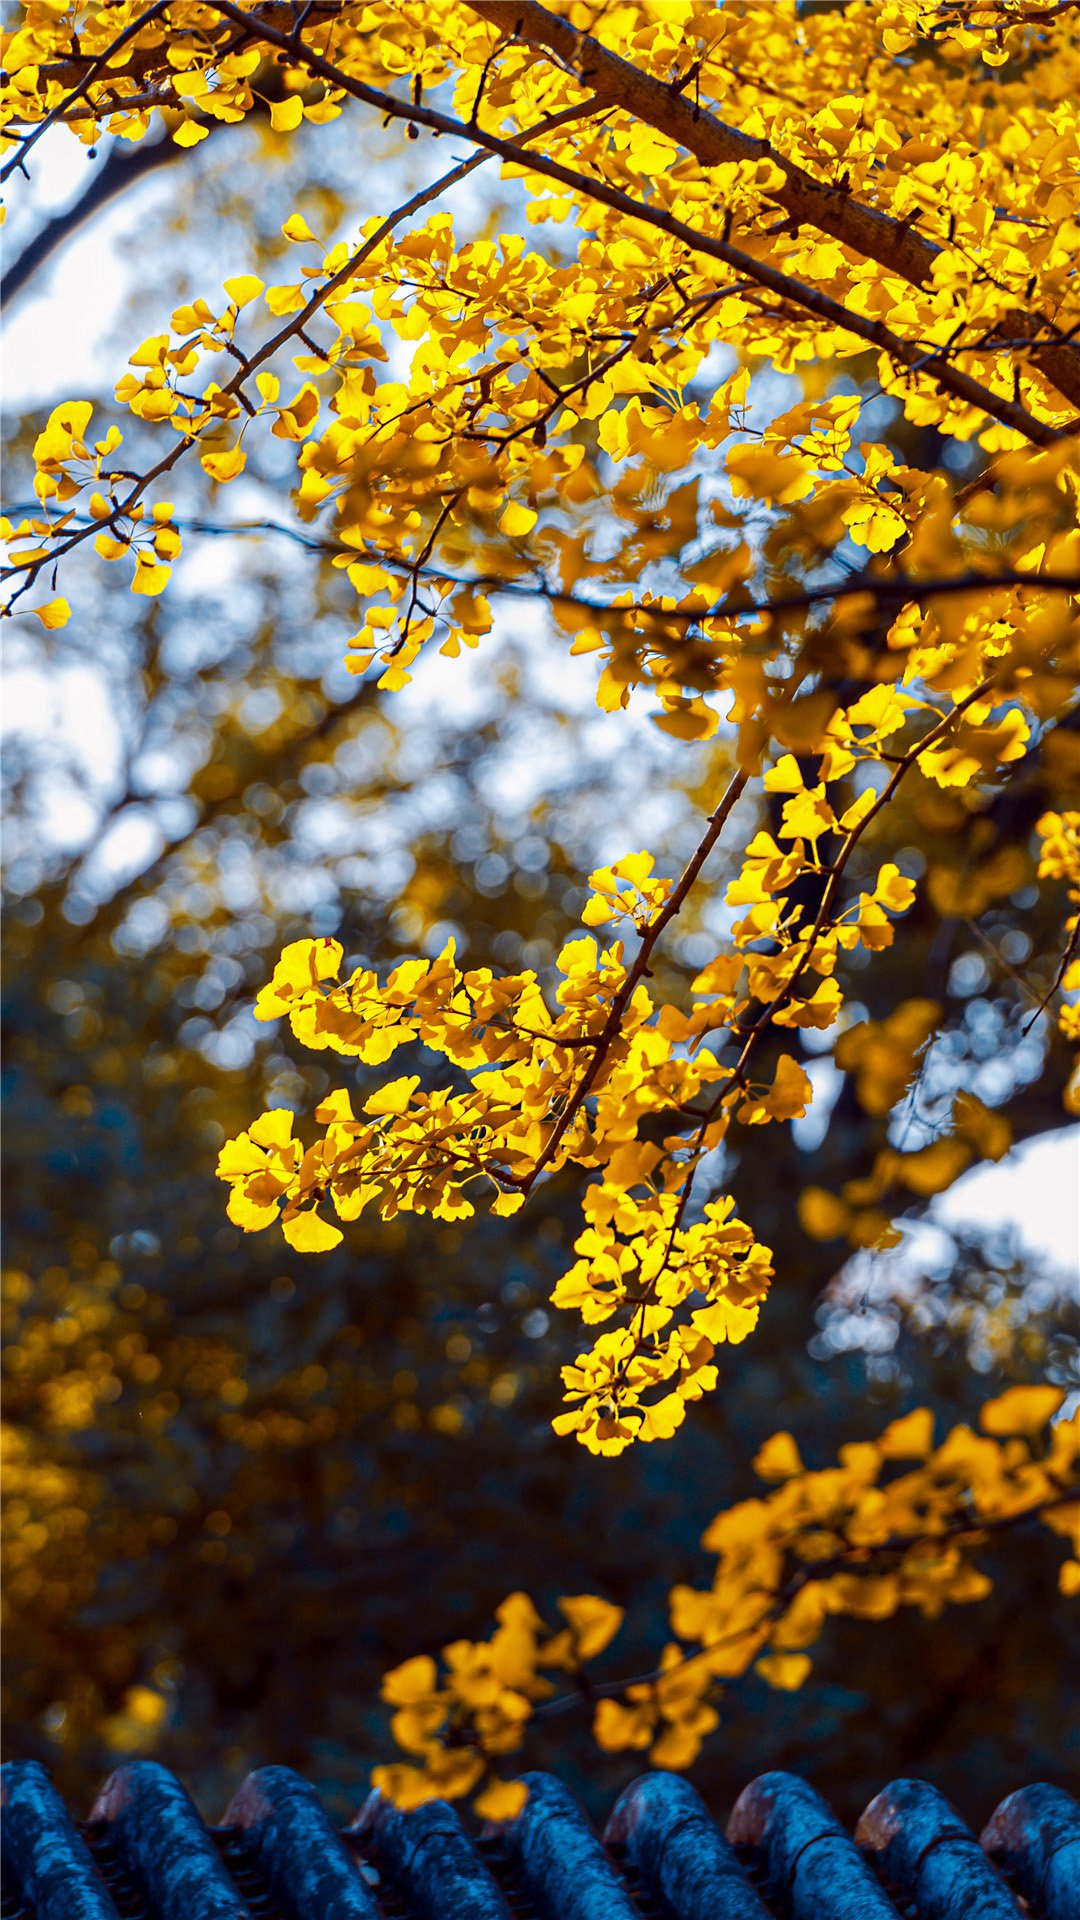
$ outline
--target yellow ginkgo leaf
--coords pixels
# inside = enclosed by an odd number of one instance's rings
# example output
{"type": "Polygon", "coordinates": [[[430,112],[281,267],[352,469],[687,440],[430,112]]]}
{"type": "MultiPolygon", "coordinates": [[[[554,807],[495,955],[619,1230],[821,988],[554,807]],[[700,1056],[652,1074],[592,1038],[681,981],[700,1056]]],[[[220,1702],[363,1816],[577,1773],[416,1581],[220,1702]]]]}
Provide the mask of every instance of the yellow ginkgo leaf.
{"type": "Polygon", "coordinates": [[[850,1219],[849,1209],[839,1197],[818,1186],[809,1186],[800,1193],[798,1201],[798,1217],[803,1230],[814,1240],[823,1241],[841,1236],[845,1233],[850,1219]]]}
{"type": "Polygon", "coordinates": [[[420,1083],[420,1075],[404,1076],[386,1084],[370,1096],[364,1103],[364,1112],[373,1116],[384,1116],[401,1115],[407,1110],[413,1093],[420,1083]]]}
{"type": "Polygon", "coordinates": [[[437,1671],[434,1659],[427,1655],[415,1655],[385,1674],[382,1685],[382,1696],[388,1703],[398,1706],[411,1706],[429,1698],[437,1688],[437,1671]]]}
{"type": "Polygon", "coordinates": [[[812,1085],[806,1073],[792,1057],[785,1054],[780,1057],[772,1087],[761,1093],[750,1093],[737,1112],[743,1124],[753,1125],[762,1124],[770,1120],[780,1121],[800,1117],[804,1114],[812,1099],[812,1085]]]}
{"type": "Polygon", "coordinates": [[[790,1432],[780,1431],[771,1436],[759,1450],[753,1461],[754,1472],[761,1478],[770,1482],[787,1480],[804,1471],[803,1463],[796,1443],[790,1432]]]}
{"type": "Polygon", "coordinates": [[[520,1813],[528,1800],[529,1790],[525,1782],[520,1780],[512,1781],[493,1779],[473,1801],[473,1809],[479,1819],[497,1823],[515,1819],[520,1813]]]}
{"type": "Polygon", "coordinates": [[[801,1687],[813,1668],[809,1656],[799,1653],[773,1653],[763,1657],[755,1663],[755,1670],[774,1688],[786,1691],[795,1691],[801,1687]]]}
{"type": "Polygon", "coordinates": [[[63,627],[69,621],[71,610],[68,602],[62,595],[41,606],[32,610],[46,629],[53,630],[63,627]]]}
{"type": "Polygon", "coordinates": [[[282,1230],[287,1243],[299,1252],[315,1252],[328,1251],[339,1245],[344,1237],[340,1229],[322,1219],[316,1211],[308,1210],[283,1219],[282,1230]]]}
{"type": "Polygon", "coordinates": [[[1063,1596],[1070,1598],[1080,1596],[1080,1560],[1070,1559],[1062,1563],[1059,1572],[1059,1590],[1063,1596]]]}
{"type": "MultiPolygon", "coordinates": [[[[257,275],[249,274],[230,278],[224,281],[224,288],[234,305],[239,309],[260,295],[264,290],[265,284],[257,275]]],[[[260,381],[267,376],[257,376],[257,385],[260,381]]]]}
{"type": "Polygon", "coordinates": [[[520,537],[528,534],[536,523],[538,516],[535,511],[514,501],[508,501],[502,513],[498,523],[501,531],[511,537],[520,537]]]}
{"type": "Polygon", "coordinates": [[[586,1660],[594,1658],[603,1651],[618,1631],[624,1618],[624,1609],[597,1595],[561,1596],[557,1605],[572,1629],[579,1659],[586,1660]]]}
{"type": "Polygon", "coordinates": [[[221,483],[227,483],[240,475],[246,466],[246,455],[241,447],[237,446],[226,450],[208,453],[201,456],[201,464],[206,472],[215,480],[221,483]]]}
{"type": "MultiPolygon", "coordinates": [[[[294,131],[301,123],[303,116],[303,104],[299,96],[294,95],[270,104],[270,118],[272,129],[278,133],[294,131]]],[[[292,234],[286,233],[286,238],[295,238],[292,234]]]]}
{"type": "Polygon", "coordinates": [[[293,312],[299,312],[305,305],[304,289],[298,284],[282,284],[268,287],[265,294],[265,303],[269,312],[275,317],[280,317],[293,312]]]}
{"type": "Polygon", "coordinates": [[[264,1203],[252,1200],[241,1186],[233,1185],[226,1208],[229,1219],[244,1232],[260,1231],[271,1225],[279,1216],[278,1206],[273,1203],[264,1203]]]}
{"type": "Polygon", "coordinates": [[[920,1408],[891,1422],[884,1430],[877,1444],[883,1457],[887,1459],[912,1458],[925,1458],[932,1450],[934,1433],[933,1415],[929,1409],[920,1408]]]}
{"type": "Polygon", "coordinates": [[[315,241],[316,237],[310,228],[305,218],[300,213],[294,213],[286,220],[281,229],[283,237],[290,242],[299,243],[315,241]]]}
{"type": "Polygon", "coordinates": [[[813,789],[797,792],[785,804],[783,810],[783,823],[779,837],[783,839],[804,838],[814,843],[824,833],[834,831],[837,817],[825,795],[825,786],[819,785],[813,789]]]}
{"type": "Polygon", "coordinates": [[[256,1145],[266,1148],[283,1147],[291,1141],[295,1116],[290,1109],[273,1109],[263,1113],[249,1128],[249,1137],[256,1145]]]}
{"type": "Polygon", "coordinates": [[[793,754],[788,753],[781,756],[775,765],[766,771],[763,780],[765,791],[793,794],[802,792],[806,785],[797,760],[793,754]]]}
{"type": "Polygon", "coordinates": [[[915,898],[916,888],[913,880],[901,874],[895,863],[887,862],[879,869],[874,898],[890,911],[898,913],[906,912],[911,906],[915,898]]]}
{"type": "Polygon", "coordinates": [[[162,592],[172,574],[169,566],[156,564],[148,549],[143,549],[138,553],[135,573],[132,580],[131,589],[133,593],[149,597],[155,597],[162,592]]]}
{"type": "Polygon", "coordinates": [[[998,1437],[1035,1434],[1041,1430],[1063,1404],[1065,1397],[1064,1389],[1049,1385],[1019,1385],[1008,1389],[996,1398],[984,1403],[980,1415],[980,1423],[985,1433],[998,1437]]]}

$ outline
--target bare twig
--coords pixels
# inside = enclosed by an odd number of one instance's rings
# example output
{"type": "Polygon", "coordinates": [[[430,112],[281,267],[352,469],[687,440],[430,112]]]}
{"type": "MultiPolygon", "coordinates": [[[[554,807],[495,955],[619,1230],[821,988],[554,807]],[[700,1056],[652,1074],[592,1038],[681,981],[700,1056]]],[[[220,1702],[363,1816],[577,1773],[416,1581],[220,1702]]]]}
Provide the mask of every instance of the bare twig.
{"type": "Polygon", "coordinates": [[[1031,1018],[1022,1030],[1022,1037],[1026,1037],[1048,1006],[1054,995],[1060,987],[1080,942],[1080,912],[1073,917],[1069,937],[1052,981],[1050,985],[1031,1018]]]}
{"type": "Polygon", "coordinates": [[[525,1193],[530,1191],[545,1166],[549,1164],[592,1089],[618,1032],[622,1017],[637,985],[646,976],[650,957],[660,936],[679,912],[709,855],[718,843],[727,820],[746,787],[749,775],[739,772],[733,776],[719,804],[711,816],[706,830],[672,893],[645,931],[639,949],[622,985],[613,998],[605,1024],[595,1044],[595,1051],[529,1174],[522,1184],[525,1193]]]}

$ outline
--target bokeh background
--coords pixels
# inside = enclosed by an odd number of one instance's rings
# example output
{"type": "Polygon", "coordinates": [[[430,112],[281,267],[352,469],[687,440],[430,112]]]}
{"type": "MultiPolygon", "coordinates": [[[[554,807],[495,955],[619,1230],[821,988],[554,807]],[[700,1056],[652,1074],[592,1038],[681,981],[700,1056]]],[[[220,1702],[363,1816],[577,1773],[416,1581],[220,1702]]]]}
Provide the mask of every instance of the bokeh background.
{"type": "MultiPolygon", "coordinates": [[[[753,1490],[752,1454],[777,1426],[791,1427],[811,1465],[923,1401],[951,1422],[1010,1381],[1077,1383],[1076,1131],[1060,1104],[1067,1067],[1048,1018],[1023,1031],[1060,950],[1062,897],[1034,891],[1033,824],[1075,782],[1080,734],[1067,724],[1020,766],[1006,794],[977,805],[914,786],[890,813],[890,851],[909,872],[951,875],[947,917],[918,906],[857,986],[862,1014],[878,1022],[916,997],[943,1007],[943,1037],[918,1056],[912,1093],[873,1116],[823,1050],[810,1058],[819,1100],[804,1123],[735,1141],[726,1168],[744,1216],[776,1251],[778,1280],[756,1337],[723,1358],[721,1386],[668,1444],[603,1461],[550,1434],[559,1365],[574,1343],[546,1302],[580,1218],[574,1178],[561,1175],[512,1221],[360,1223],[335,1254],[301,1260],[273,1234],[245,1238],[225,1220],[216,1150],[266,1104],[311,1109],[327,1070],[250,1010],[284,940],[331,932],[368,965],[439,948],[451,931],[470,963],[547,968],[577,920],[590,866],[644,845],[672,872],[730,743],[690,749],[665,739],[643,714],[597,715],[591,670],[528,602],[503,602],[497,635],[468,661],[433,660],[404,694],[382,695],[341,667],[355,613],[318,521],[300,529],[286,500],[289,450],[269,442],[223,499],[197,467],[176,484],[186,555],[162,600],[135,600],[116,570],[80,565],[64,583],[76,616],[62,632],[8,622],[5,789],[7,1753],[42,1758],[80,1807],[120,1758],[149,1752],[179,1771],[212,1818],[250,1767],[276,1760],[303,1769],[344,1816],[389,1748],[379,1676],[406,1655],[483,1632],[505,1593],[605,1593],[631,1615],[607,1657],[613,1671],[639,1671],[663,1641],[666,1587],[709,1575],[698,1538],[716,1510],[753,1490]],[[999,1168],[911,1206],[903,1248],[872,1258],[802,1234],[797,1194],[866,1172],[880,1143],[927,1141],[960,1086],[1007,1110],[1017,1147],[999,1168]]],[[[9,297],[6,490],[9,508],[27,500],[28,453],[43,412],[62,397],[109,401],[128,351],[186,300],[244,268],[283,279],[281,221],[298,206],[321,236],[346,235],[444,162],[355,112],[285,143],[260,124],[221,129],[179,162],[84,149],[56,134],[6,231],[8,264],[69,205],[101,202],[9,297]]],[[[1077,1657],[1049,1541],[986,1553],[995,1598],[936,1620],[834,1624],[804,1692],[779,1695],[753,1679],[734,1690],[693,1777],[721,1811],[765,1767],[794,1766],[851,1816],[887,1778],[922,1772],[976,1818],[1023,1780],[1076,1778],[1078,1737],[1065,1709],[1077,1657]]],[[[597,1811],[639,1769],[634,1756],[601,1757],[568,1718],[529,1757],[557,1765],[597,1811]]],[[[723,862],[661,962],[660,989],[676,993],[710,954],[723,862]]],[[[523,226],[517,189],[481,174],[456,203],[473,233],[523,226]]],[[[874,432],[911,453],[913,433],[877,402],[874,432]]],[[[798,555],[771,552],[775,578],[797,578],[798,555]]],[[[682,477],[657,476],[657,512],[682,477]]],[[[555,226],[529,244],[573,245],[555,226]]]]}

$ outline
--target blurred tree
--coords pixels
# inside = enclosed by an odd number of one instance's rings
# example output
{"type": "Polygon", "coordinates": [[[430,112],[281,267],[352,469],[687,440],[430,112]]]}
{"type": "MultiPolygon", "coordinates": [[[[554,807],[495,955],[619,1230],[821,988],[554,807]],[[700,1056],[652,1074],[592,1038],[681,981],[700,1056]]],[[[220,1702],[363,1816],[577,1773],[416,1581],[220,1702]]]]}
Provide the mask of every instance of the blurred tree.
{"type": "MultiPolygon", "coordinates": [[[[1009,1383],[1077,1384],[1075,1298],[1020,1247],[919,1228],[932,1199],[973,1165],[1067,1124],[1068,1037],[1053,1017],[1069,912],[1045,819],[1076,807],[1076,347],[1070,336],[1068,152],[1055,130],[1077,88],[1069,28],[1014,6],[608,10],[549,11],[535,4],[359,8],[334,1],[281,24],[273,7],[170,8],[166,34],[138,8],[30,12],[9,48],[12,166],[33,169],[35,135],[112,142],[73,211],[23,241],[20,296],[69,233],[130,188],[130,327],[152,329],[119,388],[122,450],[67,392],[11,432],[12,612],[63,563],[60,594],[10,626],[9,672],[26,695],[6,751],[8,1741],[47,1760],[84,1797],[114,1755],[154,1750],[214,1804],[252,1763],[301,1764],[346,1805],[386,1743],[378,1679],[408,1656],[478,1632],[510,1587],[632,1604],[620,1666],[652,1664],[671,1584],[704,1579],[698,1536],[716,1510],[757,1489],[751,1462],[780,1422],[813,1468],[916,1404],[956,1421],[1009,1383]],[[351,1068],[250,1015],[285,943],[336,938],[350,970],[456,951],[454,984],[534,973],[550,1009],[565,940],[634,874],[626,947],[563,1047],[532,1048],[561,1145],[521,1213],[463,1221],[366,1212],[319,1261],[225,1221],[212,1162],[262,1108],[307,1114],[346,1077],[359,1103],[401,1072],[420,1074],[403,1127],[435,1096],[473,1099],[459,1048],[351,1068]],[[751,1028],[759,1099],[786,1053],[798,1072],[793,1125],[750,1126],[745,1081],[700,1138],[647,1110],[634,1119],[664,1176],[608,1188],[688,1194],[686,1227],[725,1189],[779,1274],[749,1341],[704,1356],[720,1379],[664,1446],[596,1458],[551,1434],[558,1370],[577,1350],[549,1303],[580,1230],[585,1167],[607,1167],[603,1084],[625,1038],[612,1003],[647,986],[668,1020],[664,1072],[685,1074],[696,1007],[722,1092],[751,1028]],[[894,872],[865,945],[846,946],[832,904],[842,870],[845,908],[894,872]],[[635,844],[696,881],[675,919],[650,867],[604,873],[635,844]],[[603,1057],[582,1134],[563,1128],[586,1041],[603,1057]],[[727,787],[735,824],[698,879],[702,825],[727,787]],[[790,862],[764,889],[743,862],[759,828],[790,862]],[[456,135],[439,209],[419,129],[456,135]],[[178,166],[118,159],[155,122],[178,166]],[[394,181],[393,239],[356,183],[394,181]],[[729,886],[765,914],[739,936],[729,886]],[[523,167],[520,129],[559,117],[523,167]],[[805,978],[811,925],[829,960],[805,978]],[[805,1008],[835,979],[824,1025],[805,1008]],[[894,797],[859,819],[904,761],[894,797]]],[[[996,1585],[977,1613],[830,1623],[804,1692],[741,1682],[737,1744],[705,1746],[695,1776],[722,1797],[766,1765],[801,1764],[848,1811],[900,1767],[968,1786],[973,1806],[1062,1766],[1062,1673],[1069,1645],[1052,1556],[1009,1550],[1006,1536],[983,1557],[996,1585]]],[[[601,1799],[637,1765],[564,1717],[535,1733],[601,1799]]],[[[608,1382],[585,1430],[622,1447],[637,1430],[608,1382]]],[[[487,1166],[532,1186],[513,1128],[486,1140],[487,1166]]]]}

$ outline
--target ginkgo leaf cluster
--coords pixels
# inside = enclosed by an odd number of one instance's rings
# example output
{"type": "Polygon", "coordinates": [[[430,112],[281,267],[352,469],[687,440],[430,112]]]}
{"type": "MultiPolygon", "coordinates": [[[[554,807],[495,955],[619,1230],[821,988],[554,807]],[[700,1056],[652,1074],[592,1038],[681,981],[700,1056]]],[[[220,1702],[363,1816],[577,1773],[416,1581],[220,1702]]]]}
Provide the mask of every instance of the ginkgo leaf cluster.
{"type": "Polygon", "coordinates": [[[1080,1416],[1059,1417],[1064,1394],[1054,1387],[1018,1386],[983,1404],[979,1431],[957,1424],[935,1446],[933,1414],[921,1407],[891,1422],[875,1440],[845,1445],[835,1466],[807,1469],[791,1432],[776,1432],[753,1461],[756,1473],[774,1489],[718,1513],[700,1543],[716,1562],[709,1587],[675,1586],[669,1596],[671,1634],[651,1675],[626,1682],[599,1676],[588,1664],[605,1651],[622,1624],[622,1611],[598,1595],[558,1601],[566,1625],[550,1629],[527,1594],[511,1594],[499,1610],[490,1640],[454,1642],[436,1658],[419,1654],[385,1675],[383,1697],[394,1709],[390,1732],[409,1758],[375,1769],[374,1781],[401,1805],[468,1795],[480,1787],[476,1811],[491,1818],[510,1817],[527,1797],[524,1784],[501,1777],[499,1763],[527,1743],[530,1722],[572,1704],[554,1676],[569,1674],[582,1707],[592,1706],[592,1736],[602,1750],[646,1752],[652,1766],[684,1770],[720,1723],[725,1694],[752,1670],[775,1689],[797,1690],[812,1673],[812,1649],[838,1616],[877,1624],[910,1607],[932,1622],[945,1607],[985,1599],[993,1584],[976,1560],[994,1535],[1035,1519],[1065,1541],[1070,1552],[1058,1572],[1062,1593],[1080,1593],[1080,1416]]]}

